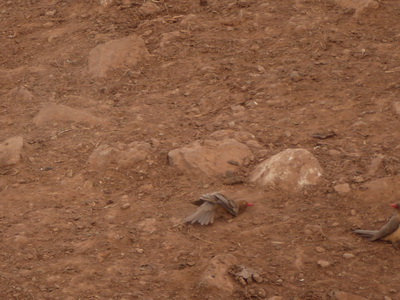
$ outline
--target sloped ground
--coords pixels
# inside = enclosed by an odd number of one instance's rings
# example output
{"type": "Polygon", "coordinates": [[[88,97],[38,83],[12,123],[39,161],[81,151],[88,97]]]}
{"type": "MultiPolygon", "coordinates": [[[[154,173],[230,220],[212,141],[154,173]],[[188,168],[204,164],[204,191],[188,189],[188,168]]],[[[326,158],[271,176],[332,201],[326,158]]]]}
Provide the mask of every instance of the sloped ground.
{"type": "Polygon", "coordinates": [[[0,3],[0,140],[21,135],[25,141],[21,163],[0,169],[1,272],[0,294],[2,299],[239,299],[281,296],[285,299],[330,299],[333,291],[342,291],[372,299],[400,299],[398,252],[387,243],[371,243],[352,234],[352,227],[379,228],[392,213],[388,205],[399,198],[399,117],[395,109],[399,96],[400,48],[400,2],[386,1],[356,10],[331,1],[212,1],[205,7],[195,1],[154,1],[159,10],[152,12],[140,10],[143,1],[109,1],[112,5],[101,5],[99,1],[8,1],[0,3]],[[225,186],[222,179],[187,175],[168,165],[167,153],[173,149],[207,137],[213,132],[222,129],[242,130],[252,133],[263,148],[255,152],[255,161],[239,170],[245,176],[260,161],[288,148],[305,148],[314,154],[324,169],[324,181],[297,194],[245,184],[225,186]],[[132,68],[115,69],[105,78],[92,78],[87,72],[89,51],[95,46],[136,33],[143,38],[151,55],[132,68]],[[181,220],[195,209],[188,203],[203,193],[222,189],[251,200],[257,205],[230,222],[219,220],[207,227],[181,225],[181,220]],[[87,163],[92,152],[101,145],[129,144],[136,141],[152,144],[152,152],[146,160],[129,167],[95,168],[87,163]],[[47,102],[65,105],[92,114],[105,122],[100,125],[81,123],[50,122],[39,126],[32,120],[47,102]],[[230,277],[216,278],[217,286],[207,283],[206,275],[231,263],[253,268],[264,280],[244,287],[230,277]],[[350,183],[351,192],[339,194],[333,188],[342,183],[350,183]],[[332,131],[337,135],[323,140],[314,138],[312,134],[332,131]]]}

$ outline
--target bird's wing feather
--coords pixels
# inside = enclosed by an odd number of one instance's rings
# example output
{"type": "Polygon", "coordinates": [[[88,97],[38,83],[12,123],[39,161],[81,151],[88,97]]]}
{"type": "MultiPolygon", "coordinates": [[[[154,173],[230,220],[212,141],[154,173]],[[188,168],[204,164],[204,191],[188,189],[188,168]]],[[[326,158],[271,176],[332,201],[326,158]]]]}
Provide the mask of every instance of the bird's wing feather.
{"type": "Polygon", "coordinates": [[[184,221],[185,222],[194,224],[194,223],[198,222],[202,225],[207,225],[213,222],[214,218],[214,214],[215,206],[214,204],[208,202],[204,202],[201,206],[198,207],[195,213],[187,217],[184,221]]]}
{"type": "Polygon", "coordinates": [[[371,239],[371,241],[377,240],[383,238],[388,235],[394,232],[399,228],[400,224],[400,220],[398,216],[399,215],[394,215],[382,228],[377,231],[371,239]]]}
{"type": "Polygon", "coordinates": [[[218,193],[214,193],[215,200],[217,204],[218,204],[225,209],[234,216],[237,216],[238,214],[238,208],[235,202],[230,199],[226,197],[222,194],[218,193]]]}

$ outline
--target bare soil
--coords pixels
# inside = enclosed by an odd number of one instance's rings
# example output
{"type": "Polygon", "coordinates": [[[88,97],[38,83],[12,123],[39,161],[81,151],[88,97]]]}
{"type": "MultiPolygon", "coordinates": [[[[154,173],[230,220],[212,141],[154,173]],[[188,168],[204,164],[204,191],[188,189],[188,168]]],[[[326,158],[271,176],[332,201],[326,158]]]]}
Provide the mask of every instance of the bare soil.
{"type": "Polygon", "coordinates": [[[370,242],[352,234],[352,228],[379,228],[393,212],[389,205],[399,198],[399,118],[394,105],[399,100],[400,48],[400,1],[381,1],[379,8],[370,8],[355,14],[355,10],[339,6],[333,1],[284,0],[280,1],[230,0],[211,1],[204,7],[197,1],[153,1],[161,10],[147,15],[139,11],[143,1],[114,1],[113,6],[105,7],[98,1],[33,0],[4,1],[0,5],[0,142],[12,136],[22,136],[26,142],[21,163],[0,169],[0,299],[242,299],[281,296],[285,299],[330,299],[331,292],[338,290],[372,299],[400,299],[398,251],[385,242],[370,242]],[[223,185],[223,179],[187,175],[168,165],[167,152],[222,129],[242,130],[252,133],[263,147],[251,164],[240,170],[245,177],[259,161],[288,148],[305,148],[315,155],[324,169],[324,178],[321,183],[295,194],[249,184],[223,185]],[[94,79],[85,75],[89,51],[96,45],[131,34],[142,35],[151,56],[132,69],[115,70],[104,79],[94,79]],[[225,190],[250,200],[256,205],[232,221],[216,220],[212,226],[184,226],[180,221],[196,208],[189,203],[202,193],[225,190]],[[89,168],[86,161],[95,148],[103,144],[128,143],[142,141],[158,145],[153,155],[133,168],[112,167],[103,169],[89,168]],[[264,281],[243,286],[232,277],[233,291],[229,293],[201,285],[205,270],[216,255],[233,255],[239,264],[255,270],[264,281]],[[57,123],[36,127],[32,120],[45,102],[53,102],[88,112],[108,122],[105,126],[57,123]],[[342,183],[350,184],[351,192],[339,194],[333,187],[342,183]],[[19,96],[12,92],[23,86],[33,97],[19,96]],[[371,161],[379,155],[384,156],[377,168],[371,168],[371,161]],[[332,132],[336,135],[321,139],[312,135],[332,132]],[[244,107],[244,113],[237,115],[236,106],[244,107]],[[122,206],[126,199],[132,206],[122,206]]]}

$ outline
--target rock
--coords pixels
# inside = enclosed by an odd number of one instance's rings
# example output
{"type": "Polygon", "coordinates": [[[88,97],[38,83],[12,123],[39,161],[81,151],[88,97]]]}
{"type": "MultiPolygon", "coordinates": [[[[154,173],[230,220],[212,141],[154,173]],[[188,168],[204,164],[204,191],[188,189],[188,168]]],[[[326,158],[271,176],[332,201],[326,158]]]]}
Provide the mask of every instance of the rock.
{"type": "Polygon", "coordinates": [[[12,137],[5,140],[0,144],[0,167],[2,167],[19,163],[21,159],[21,153],[23,148],[24,142],[22,137],[16,136],[18,137],[12,137]]]}
{"type": "Polygon", "coordinates": [[[12,101],[17,102],[28,102],[32,100],[33,99],[33,95],[29,90],[22,86],[21,86],[11,90],[9,96],[12,101]]]}
{"type": "Polygon", "coordinates": [[[163,33],[161,36],[160,44],[160,48],[164,48],[172,43],[182,36],[181,32],[177,31],[175,31],[171,32],[163,33]]]}
{"type": "Polygon", "coordinates": [[[336,156],[341,155],[341,152],[337,150],[333,149],[329,150],[328,149],[327,153],[332,156],[336,156]]]}
{"type": "Polygon", "coordinates": [[[289,191],[299,191],[303,187],[307,185],[314,185],[318,183],[323,171],[318,161],[311,153],[304,149],[287,149],[271,157],[258,165],[250,175],[250,181],[258,183],[265,186],[269,185],[289,191]]]}
{"type": "Polygon", "coordinates": [[[255,287],[257,288],[250,288],[248,289],[248,293],[251,297],[252,298],[261,299],[265,299],[267,295],[266,291],[262,288],[261,288],[255,287]]]}
{"type": "Polygon", "coordinates": [[[359,198],[367,202],[372,203],[377,203],[377,199],[380,199],[382,195],[390,195],[390,199],[386,199],[389,201],[394,201],[400,197],[400,175],[394,175],[396,176],[391,176],[378,179],[367,182],[361,185],[361,189],[357,192],[359,198]]]}
{"type": "Polygon", "coordinates": [[[397,101],[393,103],[393,107],[396,113],[396,114],[400,114],[400,101],[397,101]]]}
{"type": "Polygon", "coordinates": [[[172,150],[168,154],[169,164],[176,167],[182,171],[192,175],[199,174],[204,174],[208,176],[222,176],[228,171],[235,171],[241,166],[249,162],[254,157],[249,147],[233,139],[225,139],[221,141],[205,140],[202,146],[198,140],[188,146],[172,150]],[[234,164],[230,162],[236,162],[234,164]]]}
{"type": "Polygon", "coordinates": [[[323,248],[318,246],[314,249],[319,253],[324,253],[326,250],[323,248]]]}
{"type": "Polygon", "coordinates": [[[13,242],[17,247],[24,248],[28,244],[30,240],[26,237],[24,233],[23,233],[15,236],[13,242]]]}
{"type": "Polygon", "coordinates": [[[285,299],[281,296],[275,296],[268,298],[268,300],[281,300],[285,299]]]}
{"type": "Polygon", "coordinates": [[[350,253],[344,253],[343,256],[344,258],[349,259],[356,257],[352,254],[350,253]]]}
{"type": "Polygon", "coordinates": [[[254,149],[259,149],[263,148],[263,146],[259,144],[256,140],[250,140],[246,142],[246,144],[249,148],[254,149]]]}
{"type": "Polygon", "coordinates": [[[355,16],[358,16],[367,10],[375,9],[379,8],[379,4],[380,3],[375,0],[335,0],[336,4],[342,7],[343,8],[350,9],[354,9],[355,11],[355,16]]]}
{"type": "Polygon", "coordinates": [[[122,210],[125,210],[131,207],[131,204],[127,202],[123,203],[122,203],[120,207],[121,207],[122,210]]]}
{"type": "Polygon", "coordinates": [[[89,157],[88,162],[89,164],[93,166],[98,167],[108,166],[114,162],[114,160],[118,153],[118,150],[115,149],[108,145],[100,145],[99,147],[95,149],[89,157]]]}
{"type": "Polygon", "coordinates": [[[149,233],[149,234],[156,231],[157,229],[157,225],[156,227],[157,221],[157,220],[153,218],[148,218],[142,221],[137,224],[138,229],[145,233],[149,233]]]}
{"type": "Polygon", "coordinates": [[[382,165],[383,165],[385,157],[384,155],[378,155],[378,156],[372,159],[370,164],[367,169],[368,171],[368,175],[373,176],[374,176],[382,165]]]}
{"type": "Polygon", "coordinates": [[[115,4],[115,0],[101,0],[99,1],[101,6],[106,7],[110,7],[114,5],[115,4]]]}
{"type": "Polygon", "coordinates": [[[351,190],[350,185],[347,183],[343,183],[345,184],[341,184],[334,186],[334,190],[340,194],[349,193],[351,190]]]}
{"type": "Polygon", "coordinates": [[[330,263],[328,261],[320,260],[317,262],[318,265],[324,268],[330,266],[330,263]]]}
{"type": "Polygon", "coordinates": [[[229,267],[228,273],[233,276],[233,278],[237,280],[243,286],[254,283],[254,282],[261,283],[263,282],[263,278],[254,270],[251,268],[247,267],[243,265],[236,265],[234,264],[229,267]]]}
{"type": "Polygon", "coordinates": [[[107,167],[114,164],[120,167],[131,167],[142,161],[146,160],[151,151],[151,145],[147,143],[143,142],[134,142],[127,145],[125,144],[119,143],[112,147],[108,145],[102,145],[95,149],[89,157],[88,161],[89,165],[96,167],[107,167]]]}
{"type": "Polygon", "coordinates": [[[90,114],[80,110],[75,109],[62,105],[51,103],[46,103],[36,116],[34,117],[33,121],[35,125],[40,126],[47,124],[45,123],[76,122],[80,122],[89,124],[94,125],[98,125],[105,124],[105,122],[99,118],[95,117],[90,114]]]}
{"type": "Polygon", "coordinates": [[[319,225],[317,225],[307,224],[304,229],[304,233],[307,235],[311,235],[315,236],[326,237],[326,235],[323,230],[321,226],[319,225]]]}
{"type": "Polygon", "coordinates": [[[139,8],[139,12],[143,15],[148,16],[154,15],[160,12],[161,11],[160,7],[159,7],[154,3],[150,2],[146,2],[139,8]]]}
{"type": "Polygon", "coordinates": [[[45,14],[47,16],[51,16],[51,17],[56,15],[57,11],[58,10],[48,10],[50,11],[46,11],[45,14]]]}
{"type": "Polygon", "coordinates": [[[229,295],[234,292],[235,288],[232,280],[229,276],[228,271],[229,267],[237,263],[237,258],[230,254],[219,254],[210,260],[207,267],[205,271],[201,276],[199,282],[199,288],[210,294],[218,296],[224,296],[224,298],[228,298],[229,295]]]}
{"type": "Polygon", "coordinates": [[[148,58],[149,54],[143,39],[136,35],[130,35],[130,36],[101,44],[92,49],[89,54],[88,63],[88,74],[94,77],[105,77],[110,70],[122,68],[131,68],[138,64],[142,60],[148,58]]]}
{"type": "Polygon", "coordinates": [[[367,300],[366,298],[352,294],[346,292],[340,291],[336,291],[332,294],[334,295],[334,299],[339,300],[367,300]]]}
{"type": "Polygon", "coordinates": [[[44,29],[45,28],[52,28],[54,26],[54,22],[47,22],[42,25],[44,29]]]}
{"type": "Polygon", "coordinates": [[[290,76],[291,80],[295,81],[296,82],[301,81],[303,79],[299,72],[295,71],[294,71],[290,73],[290,76]]]}
{"type": "Polygon", "coordinates": [[[128,167],[133,166],[139,162],[146,160],[151,150],[151,146],[149,143],[141,142],[133,142],[126,146],[125,150],[121,151],[116,159],[117,165],[123,167],[128,167]]]}

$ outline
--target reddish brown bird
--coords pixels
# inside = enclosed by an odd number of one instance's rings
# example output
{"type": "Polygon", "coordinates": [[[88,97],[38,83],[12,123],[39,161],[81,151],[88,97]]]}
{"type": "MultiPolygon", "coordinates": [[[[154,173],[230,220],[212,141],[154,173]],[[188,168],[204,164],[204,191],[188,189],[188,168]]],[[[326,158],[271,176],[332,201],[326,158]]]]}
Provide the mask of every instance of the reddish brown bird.
{"type": "Polygon", "coordinates": [[[392,242],[393,246],[398,247],[400,240],[400,202],[395,204],[391,204],[391,208],[392,207],[396,209],[396,214],[392,216],[390,220],[381,228],[378,230],[354,230],[354,232],[363,236],[369,238],[370,241],[383,240],[392,242]]]}
{"type": "Polygon", "coordinates": [[[191,203],[198,206],[196,212],[185,219],[184,222],[193,224],[197,222],[203,225],[213,224],[214,219],[216,214],[223,213],[223,211],[227,212],[234,217],[245,211],[247,207],[255,205],[244,200],[232,200],[220,193],[215,192],[215,193],[206,194],[202,195],[199,199],[191,203]]]}

